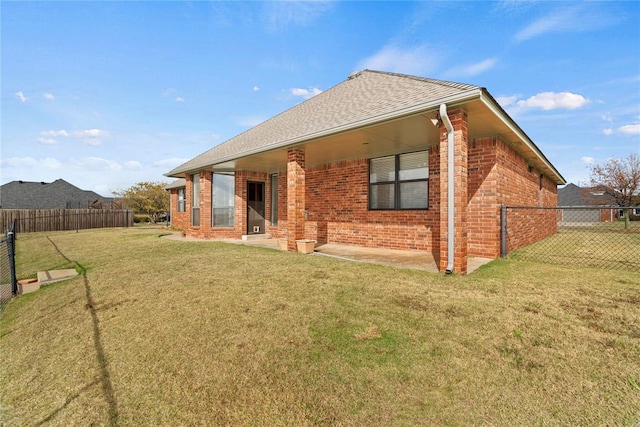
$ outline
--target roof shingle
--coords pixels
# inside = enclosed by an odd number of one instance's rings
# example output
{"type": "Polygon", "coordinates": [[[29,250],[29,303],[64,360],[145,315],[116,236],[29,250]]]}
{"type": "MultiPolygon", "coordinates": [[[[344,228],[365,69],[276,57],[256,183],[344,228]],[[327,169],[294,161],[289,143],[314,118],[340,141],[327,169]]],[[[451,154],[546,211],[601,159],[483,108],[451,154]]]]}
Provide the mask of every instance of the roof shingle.
{"type": "Polygon", "coordinates": [[[289,141],[299,141],[307,138],[312,139],[314,135],[341,129],[377,117],[383,117],[414,106],[456,95],[471,90],[479,90],[478,86],[386,72],[366,70],[353,74],[345,81],[289,109],[201,154],[169,172],[166,176],[174,176],[225,161],[235,159],[247,154],[265,150],[285,144],[289,141]]]}

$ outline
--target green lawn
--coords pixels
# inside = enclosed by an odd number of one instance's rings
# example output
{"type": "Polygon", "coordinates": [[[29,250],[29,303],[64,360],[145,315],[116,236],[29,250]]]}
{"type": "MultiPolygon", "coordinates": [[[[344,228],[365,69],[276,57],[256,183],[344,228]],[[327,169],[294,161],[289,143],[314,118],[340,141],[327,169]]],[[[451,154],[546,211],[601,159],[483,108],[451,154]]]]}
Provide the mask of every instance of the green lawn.
{"type": "Polygon", "coordinates": [[[628,230],[620,228],[608,227],[571,228],[565,227],[552,236],[509,254],[509,258],[545,263],[591,267],[601,267],[640,273],[640,228],[636,227],[628,230]]]}
{"type": "Polygon", "coordinates": [[[174,241],[159,238],[159,230],[131,228],[19,235],[18,244],[19,278],[32,276],[39,270],[76,267],[81,275],[12,300],[0,319],[0,425],[287,425],[360,425],[634,425],[640,422],[640,273],[499,259],[464,278],[223,243],[174,241]]]}

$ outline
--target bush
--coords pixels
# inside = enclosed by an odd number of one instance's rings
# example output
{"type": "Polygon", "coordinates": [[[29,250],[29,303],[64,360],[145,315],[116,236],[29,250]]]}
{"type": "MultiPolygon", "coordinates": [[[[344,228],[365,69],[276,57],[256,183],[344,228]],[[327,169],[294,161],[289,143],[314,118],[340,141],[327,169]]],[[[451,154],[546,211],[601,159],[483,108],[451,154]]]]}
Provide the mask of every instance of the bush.
{"type": "Polygon", "coordinates": [[[152,221],[151,217],[149,215],[143,214],[135,214],[134,217],[134,223],[138,224],[141,223],[151,223],[152,221]]]}

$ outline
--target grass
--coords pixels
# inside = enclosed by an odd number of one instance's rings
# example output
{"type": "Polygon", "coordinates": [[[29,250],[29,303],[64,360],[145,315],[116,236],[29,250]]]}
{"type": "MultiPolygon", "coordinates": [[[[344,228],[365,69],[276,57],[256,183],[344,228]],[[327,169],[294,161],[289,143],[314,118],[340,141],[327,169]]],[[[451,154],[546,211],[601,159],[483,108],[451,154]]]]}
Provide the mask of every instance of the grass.
{"type": "Polygon", "coordinates": [[[600,267],[632,271],[640,274],[640,228],[625,230],[613,228],[600,228],[596,227],[584,228],[564,228],[554,235],[519,250],[509,255],[511,258],[533,261],[540,263],[548,263],[581,265],[588,267],[600,267]]]}
{"type": "Polygon", "coordinates": [[[0,319],[0,424],[15,425],[400,425],[515,425],[544,424],[567,425],[632,425],[640,421],[640,273],[498,260],[467,276],[449,276],[222,243],[162,240],[157,229],[130,229],[24,234],[18,240],[19,277],[29,277],[39,270],[74,266],[83,274],[13,300],[0,319]]]}

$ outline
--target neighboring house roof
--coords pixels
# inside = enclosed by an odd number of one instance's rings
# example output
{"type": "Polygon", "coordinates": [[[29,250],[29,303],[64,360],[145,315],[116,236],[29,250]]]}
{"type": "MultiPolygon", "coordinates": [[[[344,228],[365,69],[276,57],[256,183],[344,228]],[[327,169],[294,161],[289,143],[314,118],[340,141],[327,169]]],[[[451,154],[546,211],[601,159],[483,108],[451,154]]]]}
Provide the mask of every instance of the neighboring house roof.
{"type": "Polygon", "coordinates": [[[564,179],[528,137],[497,103],[485,89],[478,86],[387,72],[366,70],[353,74],[345,81],[289,109],[205,152],[168,172],[167,176],[181,177],[209,166],[231,161],[239,158],[295,145],[317,139],[435,110],[442,103],[460,103],[473,100],[481,100],[494,116],[499,116],[503,130],[514,135],[530,158],[535,158],[537,162],[557,183],[564,184],[564,179]]]}
{"type": "Polygon", "coordinates": [[[558,206],[615,206],[616,204],[614,200],[608,195],[596,188],[580,187],[572,183],[570,183],[562,188],[558,189],[558,206]]]}
{"type": "Polygon", "coordinates": [[[0,187],[0,208],[7,209],[56,209],[79,208],[89,208],[92,203],[96,201],[105,202],[111,202],[113,198],[105,198],[92,191],[83,190],[61,179],[59,179],[51,183],[42,182],[12,181],[0,187]]]}
{"type": "Polygon", "coordinates": [[[173,181],[166,186],[165,185],[165,190],[177,189],[186,187],[186,181],[184,178],[180,178],[173,181]]]}

